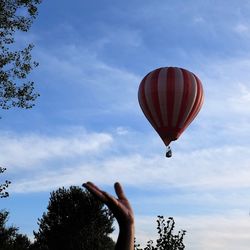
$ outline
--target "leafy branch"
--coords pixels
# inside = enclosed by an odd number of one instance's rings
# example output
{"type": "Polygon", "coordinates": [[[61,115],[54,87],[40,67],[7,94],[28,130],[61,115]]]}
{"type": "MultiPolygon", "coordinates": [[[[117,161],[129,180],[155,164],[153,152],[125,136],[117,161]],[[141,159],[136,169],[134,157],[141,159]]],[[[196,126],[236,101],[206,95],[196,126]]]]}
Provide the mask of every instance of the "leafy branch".
{"type": "MultiPolygon", "coordinates": [[[[5,181],[3,184],[0,184],[0,198],[5,198],[9,196],[9,194],[6,190],[11,183],[10,181],[6,180],[5,181]]],[[[4,168],[0,167],[0,174],[4,172],[6,169],[7,168],[4,168]]]]}
{"type": "Polygon", "coordinates": [[[144,249],[140,248],[140,244],[136,243],[136,241],[135,240],[134,249],[137,250],[181,250],[185,249],[185,247],[183,243],[183,239],[187,231],[183,230],[179,231],[178,234],[174,234],[175,221],[174,221],[173,217],[169,217],[166,221],[163,216],[158,216],[157,223],[157,227],[158,239],[156,239],[156,244],[154,247],[154,243],[152,239],[147,242],[147,246],[144,249]]]}

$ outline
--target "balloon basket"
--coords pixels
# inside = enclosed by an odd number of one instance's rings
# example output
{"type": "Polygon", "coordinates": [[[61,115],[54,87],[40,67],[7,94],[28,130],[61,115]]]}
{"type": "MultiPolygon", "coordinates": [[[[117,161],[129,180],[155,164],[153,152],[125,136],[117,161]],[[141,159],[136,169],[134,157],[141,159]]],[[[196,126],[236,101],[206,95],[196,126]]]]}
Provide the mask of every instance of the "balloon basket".
{"type": "Polygon", "coordinates": [[[170,147],[171,146],[167,146],[166,157],[168,158],[172,157],[172,151],[170,147]]]}

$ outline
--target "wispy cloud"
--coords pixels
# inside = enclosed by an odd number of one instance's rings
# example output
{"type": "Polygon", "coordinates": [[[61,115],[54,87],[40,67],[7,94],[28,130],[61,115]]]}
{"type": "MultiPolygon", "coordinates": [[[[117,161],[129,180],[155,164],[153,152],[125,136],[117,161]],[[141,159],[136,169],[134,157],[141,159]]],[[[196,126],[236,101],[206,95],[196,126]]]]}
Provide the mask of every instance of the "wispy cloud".
{"type": "Polygon", "coordinates": [[[50,160],[63,158],[64,159],[69,157],[86,156],[98,152],[100,149],[103,150],[111,144],[113,140],[112,136],[106,133],[87,133],[86,131],[82,131],[75,134],[67,134],[64,136],[54,136],[50,137],[46,135],[32,134],[27,134],[19,135],[12,133],[0,134],[0,144],[1,150],[0,161],[2,165],[8,167],[9,172],[17,172],[21,169],[32,169],[36,170],[43,163],[50,160]]]}
{"type": "MultiPolygon", "coordinates": [[[[131,155],[113,157],[108,154],[108,157],[102,156],[101,160],[88,160],[85,162],[82,158],[67,167],[63,166],[56,171],[52,170],[40,171],[30,179],[17,180],[13,185],[13,191],[20,192],[33,192],[46,190],[50,190],[56,186],[80,184],[83,180],[93,180],[98,183],[104,185],[109,185],[118,179],[126,185],[137,187],[145,186],[150,187],[155,186],[160,183],[160,188],[175,187],[208,190],[218,189],[223,190],[231,188],[250,188],[250,171],[248,167],[248,156],[250,152],[249,148],[239,147],[223,147],[221,148],[213,148],[184,153],[175,153],[174,159],[169,160],[157,155],[148,157],[137,154],[129,154],[131,155]]],[[[69,154],[65,151],[65,155],[69,154]]]]}
{"type": "Polygon", "coordinates": [[[106,26],[102,25],[101,28],[102,32],[102,36],[96,39],[93,45],[94,45],[96,50],[105,49],[105,47],[110,46],[125,46],[128,48],[134,47],[138,47],[142,45],[143,41],[139,30],[133,29],[131,28],[129,29],[121,26],[117,27],[116,24],[112,24],[114,25],[106,26]]]}
{"type": "Polygon", "coordinates": [[[239,23],[241,24],[239,24],[234,27],[234,31],[239,34],[242,35],[250,33],[249,32],[249,27],[247,25],[243,24],[239,23]]]}
{"type": "MultiPolygon", "coordinates": [[[[240,81],[237,85],[238,89],[234,94],[229,100],[229,104],[231,105],[232,111],[234,111],[238,113],[238,114],[242,114],[248,117],[250,117],[249,107],[250,103],[250,84],[240,83],[240,81]]],[[[250,82],[250,79],[249,80],[250,82]]]]}
{"type": "Polygon", "coordinates": [[[40,62],[40,69],[42,72],[46,72],[46,79],[44,79],[47,88],[55,88],[60,83],[59,89],[63,86],[68,89],[68,96],[75,95],[68,99],[69,104],[74,98],[74,103],[77,102],[87,113],[92,108],[92,112],[121,112],[134,111],[134,106],[137,105],[137,88],[141,77],[135,73],[122,67],[112,65],[100,59],[94,51],[73,44],[61,47],[58,51],[48,53],[42,49],[37,50],[37,56],[40,62]]]}

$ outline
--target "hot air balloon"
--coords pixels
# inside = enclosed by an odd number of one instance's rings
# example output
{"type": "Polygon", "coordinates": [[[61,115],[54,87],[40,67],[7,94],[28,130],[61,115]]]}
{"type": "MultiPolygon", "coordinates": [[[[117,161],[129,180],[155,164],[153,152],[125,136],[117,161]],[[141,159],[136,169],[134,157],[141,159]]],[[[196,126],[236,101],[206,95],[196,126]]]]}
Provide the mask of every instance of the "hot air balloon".
{"type": "Polygon", "coordinates": [[[204,100],[204,96],[202,84],[198,77],[194,74],[186,69],[175,67],[162,67],[149,72],[143,79],[140,84],[138,92],[138,98],[140,106],[145,116],[159,135],[167,147],[166,157],[171,157],[172,153],[169,144],[173,141],[177,140],[184,131],[194,119],[200,110],[204,100]]]}

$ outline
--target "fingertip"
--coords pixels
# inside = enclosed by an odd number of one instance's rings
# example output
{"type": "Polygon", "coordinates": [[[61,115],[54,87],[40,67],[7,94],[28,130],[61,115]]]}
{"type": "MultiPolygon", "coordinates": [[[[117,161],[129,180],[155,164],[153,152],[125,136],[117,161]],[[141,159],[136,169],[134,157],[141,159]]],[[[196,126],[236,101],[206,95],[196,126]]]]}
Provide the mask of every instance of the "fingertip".
{"type": "Polygon", "coordinates": [[[119,199],[126,199],[126,197],[122,187],[120,183],[118,182],[116,182],[115,185],[115,190],[117,195],[119,199]]]}
{"type": "Polygon", "coordinates": [[[93,185],[93,183],[89,181],[85,182],[81,185],[84,187],[88,187],[89,185],[93,185]]]}
{"type": "Polygon", "coordinates": [[[88,181],[85,183],[84,182],[82,186],[88,189],[92,187],[95,187],[96,189],[96,187],[92,182],[88,181]]]}
{"type": "Polygon", "coordinates": [[[115,188],[120,187],[121,187],[121,184],[119,182],[115,182],[114,186],[115,188]]]}
{"type": "Polygon", "coordinates": [[[82,185],[83,187],[88,188],[89,184],[89,182],[84,182],[82,185]]]}

